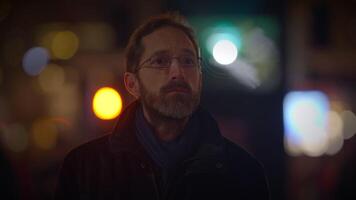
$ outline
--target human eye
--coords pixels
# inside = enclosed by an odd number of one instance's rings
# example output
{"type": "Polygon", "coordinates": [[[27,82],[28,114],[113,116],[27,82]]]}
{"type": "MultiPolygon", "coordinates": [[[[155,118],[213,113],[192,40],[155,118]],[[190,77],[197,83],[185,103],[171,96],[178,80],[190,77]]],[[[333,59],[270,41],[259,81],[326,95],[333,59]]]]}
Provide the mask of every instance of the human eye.
{"type": "Polygon", "coordinates": [[[186,55],[182,56],[181,55],[180,60],[181,64],[187,66],[192,67],[190,66],[195,66],[197,63],[196,58],[192,56],[186,55]]]}
{"type": "Polygon", "coordinates": [[[168,66],[170,61],[169,57],[165,56],[156,56],[152,58],[150,62],[150,64],[152,67],[163,68],[168,66]]]}

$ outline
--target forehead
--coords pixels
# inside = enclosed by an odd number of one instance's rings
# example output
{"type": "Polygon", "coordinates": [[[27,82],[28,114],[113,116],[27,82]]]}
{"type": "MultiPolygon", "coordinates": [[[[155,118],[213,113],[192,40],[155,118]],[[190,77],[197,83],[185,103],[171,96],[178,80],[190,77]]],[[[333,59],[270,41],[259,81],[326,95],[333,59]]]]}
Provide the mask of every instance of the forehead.
{"type": "Polygon", "coordinates": [[[144,37],[142,41],[143,46],[144,50],[142,57],[145,58],[150,56],[158,52],[166,52],[174,54],[178,54],[183,53],[189,51],[196,55],[193,43],[185,33],[181,30],[177,28],[173,27],[164,27],[159,29],[144,37]]]}

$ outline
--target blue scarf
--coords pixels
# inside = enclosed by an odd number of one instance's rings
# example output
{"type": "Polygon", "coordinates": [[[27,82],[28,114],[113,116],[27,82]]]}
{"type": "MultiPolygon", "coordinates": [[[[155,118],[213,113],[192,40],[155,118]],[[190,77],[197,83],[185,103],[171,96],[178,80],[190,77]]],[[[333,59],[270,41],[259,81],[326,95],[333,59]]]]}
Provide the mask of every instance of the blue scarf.
{"type": "Polygon", "coordinates": [[[194,147],[198,146],[199,132],[199,120],[197,116],[193,114],[190,118],[185,127],[182,134],[178,136],[175,140],[166,142],[167,141],[161,141],[157,138],[155,136],[152,128],[147,121],[144,116],[142,106],[137,109],[136,114],[135,124],[137,129],[136,133],[138,140],[143,146],[148,153],[156,164],[160,167],[161,171],[161,179],[162,189],[165,190],[171,179],[175,178],[175,175],[178,165],[191,156],[194,151],[194,147]]]}
{"type": "Polygon", "coordinates": [[[143,145],[145,149],[157,165],[162,168],[170,168],[174,166],[188,157],[192,153],[195,143],[197,143],[199,126],[199,121],[195,115],[192,115],[183,131],[184,132],[175,139],[176,140],[170,141],[160,141],[155,135],[152,128],[147,121],[144,116],[142,107],[140,106],[136,112],[136,117],[135,122],[137,130],[136,132],[139,142],[143,145]]]}

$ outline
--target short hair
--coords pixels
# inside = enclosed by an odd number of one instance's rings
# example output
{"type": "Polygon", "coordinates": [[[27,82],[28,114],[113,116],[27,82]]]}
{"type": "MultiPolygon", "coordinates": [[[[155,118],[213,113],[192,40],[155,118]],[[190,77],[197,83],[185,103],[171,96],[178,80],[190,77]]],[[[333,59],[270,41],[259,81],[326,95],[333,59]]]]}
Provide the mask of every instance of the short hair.
{"type": "Polygon", "coordinates": [[[186,34],[193,44],[194,48],[198,57],[200,53],[193,29],[189,27],[184,17],[176,13],[166,13],[153,17],[149,19],[137,28],[130,37],[129,41],[126,47],[125,54],[125,63],[127,72],[135,73],[137,69],[137,65],[138,65],[144,50],[142,43],[142,39],[146,36],[163,27],[173,27],[183,31],[184,34],[186,34]]]}

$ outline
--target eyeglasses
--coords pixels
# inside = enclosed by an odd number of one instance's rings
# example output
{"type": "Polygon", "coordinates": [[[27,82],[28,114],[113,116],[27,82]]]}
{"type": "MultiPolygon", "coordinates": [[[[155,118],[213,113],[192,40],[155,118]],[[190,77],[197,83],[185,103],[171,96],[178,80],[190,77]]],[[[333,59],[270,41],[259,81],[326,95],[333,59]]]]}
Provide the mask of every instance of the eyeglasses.
{"type": "Polygon", "coordinates": [[[188,69],[194,69],[199,67],[201,58],[191,55],[183,55],[175,57],[173,57],[169,55],[155,55],[142,62],[135,70],[136,72],[143,68],[150,68],[160,70],[164,70],[168,69],[171,65],[174,59],[176,59],[181,67],[188,69]]]}

